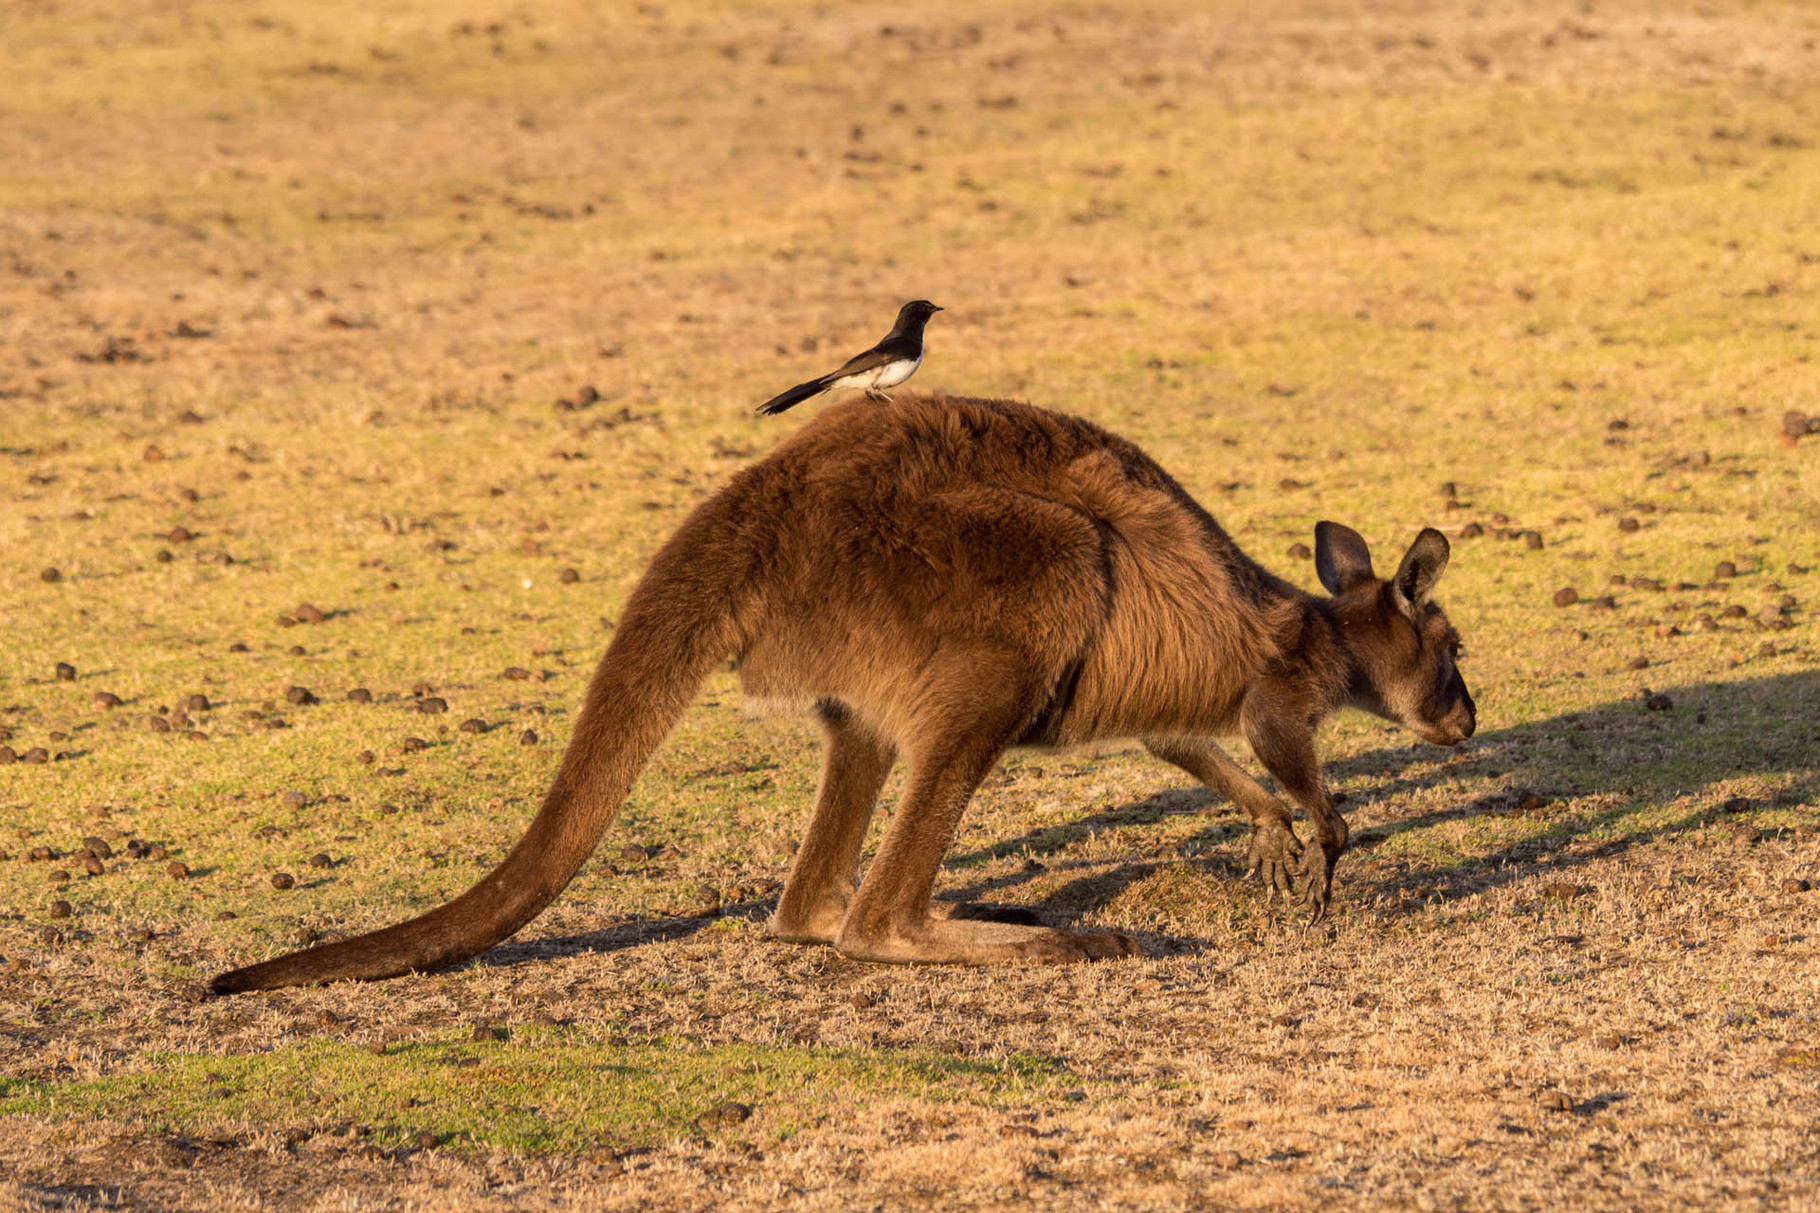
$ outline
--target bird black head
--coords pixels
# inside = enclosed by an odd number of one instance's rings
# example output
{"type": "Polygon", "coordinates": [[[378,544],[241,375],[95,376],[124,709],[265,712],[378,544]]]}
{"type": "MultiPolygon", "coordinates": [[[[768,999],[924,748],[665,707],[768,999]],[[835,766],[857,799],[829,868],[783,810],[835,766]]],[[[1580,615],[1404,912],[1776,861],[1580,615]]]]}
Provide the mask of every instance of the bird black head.
{"type": "Polygon", "coordinates": [[[896,323],[896,328],[921,327],[935,313],[944,309],[926,300],[914,300],[904,304],[900,309],[896,323]]]}

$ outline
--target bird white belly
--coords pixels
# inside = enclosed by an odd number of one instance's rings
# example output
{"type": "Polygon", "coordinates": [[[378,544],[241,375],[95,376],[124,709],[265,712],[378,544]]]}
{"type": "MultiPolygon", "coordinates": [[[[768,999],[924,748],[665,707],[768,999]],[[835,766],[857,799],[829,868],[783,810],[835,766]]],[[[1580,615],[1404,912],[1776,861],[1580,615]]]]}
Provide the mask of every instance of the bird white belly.
{"type": "Polygon", "coordinates": [[[904,382],[913,375],[920,365],[921,359],[920,354],[915,360],[901,360],[886,364],[876,370],[871,386],[876,390],[888,389],[904,382]]]}

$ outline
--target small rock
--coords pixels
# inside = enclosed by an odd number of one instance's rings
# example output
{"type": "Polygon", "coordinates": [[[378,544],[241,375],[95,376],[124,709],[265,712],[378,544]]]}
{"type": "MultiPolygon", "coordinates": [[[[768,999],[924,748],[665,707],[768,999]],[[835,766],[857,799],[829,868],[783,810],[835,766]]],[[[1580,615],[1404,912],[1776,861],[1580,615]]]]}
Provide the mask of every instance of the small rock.
{"type": "Polygon", "coordinates": [[[362,687],[358,687],[350,690],[346,695],[349,702],[365,704],[373,702],[373,696],[369,689],[362,687]]]}
{"type": "Polygon", "coordinates": [[[1748,611],[1743,605],[1734,603],[1724,608],[1721,612],[1721,618],[1744,618],[1748,615],[1748,611]]]}
{"type": "Polygon", "coordinates": [[[161,716],[154,715],[147,718],[147,726],[149,730],[155,733],[165,734],[171,732],[171,724],[167,719],[161,716]]]}
{"type": "Polygon", "coordinates": [[[196,693],[188,696],[185,701],[186,710],[194,712],[205,712],[211,710],[211,704],[207,696],[201,693],[196,693]]]}
{"type": "Polygon", "coordinates": [[[48,883],[55,885],[68,883],[72,878],[70,873],[63,869],[54,869],[47,873],[46,879],[48,883]]]}
{"type": "Polygon", "coordinates": [[[448,704],[443,698],[432,696],[419,700],[417,704],[417,710],[424,714],[441,714],[447,712],[448,704]]]}
{"type": "Polygon", "coordinates": [[[1460,536],[1463,538],[1475,538],[1484,535],[1484,527],[1478,522],[1474,521],[1466,524],[1460,529],[1460,536]]]}
{"type": "Polygon", "coordinates": [[[48,916],[52,919],[66,919],[72,916],[73,908],[69,901],[61,899],[51,900],[47,909],[48,916]]]}
{"type": "Polygon", "coordinates": [[[99,858],[104,860],[112,858],[114,853],[110,843],[99,835],[92,835],[84,838],[83,842],[86,849],[99,858]]]}
{"type": "Polygon", "coordinates": [[[1516,803],[1517,809],[1524,812],[1534,811],[1543,807],[1547,803],[1544,797],[1532,791],[1525,790],[1519,794],[1516,803]]]}
{"type": "Polygon", "coordinates": [[[229,910],[223,910],[214,915],[214,921],[221,922],[233,921],[237,918],[237,914],[233,911],[229,910]]]}
{"type": "Polygon", "coordinates": [[[157,563],[172,563],[175,558],[173,553],[169,549],[161,548],[155,552],[154,558],[157,563]]]}
{"type": "Polygon", "coordinates": [[[1657,712],[1668,711],[1674,707],[1671,697],[1664,693],[1656,693],[1649,696],[1645,701],[1646,710],[1657,712]]]}
{"type": "Polygon", "coordinates": [[[283,793],[280,799],[283,806],[294,810],[306,807],[309,802],[309,797],[305,792],[294,790],[283,793]]]}
{"type": "Polygon", "coordinates": [[[508,1032],[506,1028],[484,1024],[476,1024],[473,1028],[471,1034],[471,1040],[478,1042],[488,1042],[503,1041],[508,1038],[508,1032]]]}
{"type": "Polygon", "coordinates": [[[286,689],[286,700],[295,705],[310,705],[318,702],[317,697],[307,688],[300,686],[294,685],[286,689]]]}
{"type": "Polygon", "coordinates": [[[1639,671],[1649,668],[1650,662],[1646,656],[1639,655],[1626,662],[1625,669],[1632,671],[1639,671]]]}
{"type": "Polygon", "coordinates": [[[1779,648],[1772,642],[1765,642],[1759,646],[1757,655],[1762,658],[1773,658],[1779,654],[1779,648]]]}
{"type": "Polygon", "coordinates": [[[362,764],[370,764],[376,761],[376,756],[372,750],[362,750],[357,753],[355,757],[356,761],[362,764]]]}
{"type": "Polygon", "coordinates": [[[318,852],[310,857],[307,861],[310,867],[319,868],[330,868],[333,864],[333,859],[326,853],[318,852]]]}
{"type": "Polygon", "coordinates": [[[75,681],[78,675],[76,667],[72,664],[67,662],[58,662],[55,667],[55,676],[58,681],[75,681]]]}
{"type": "Polygon", "coordinates": [[[97,691],[93,697],[92,702],[94,707],[98,710],[111,710],[120,706],[124,702],[118,695],[107,691],[97,691]]]}
{"type": "Polygon", "coordinates": [[[708,1109],[704,1116],[706,1120],[729,1125],[741,1123],[749,1119],[753,1111],[750,1105],[732,1101],[725,1101],[708,1109]]]}
{"type": "Polygon", "coordinates": [[[1572,587],[1563,587],[1555,592],[1553,598],[1554,606],[1563,607],[1571,606],[1579,600],[1578,592],[1572,587]]]}
{"type": "Polygon", "coordinates": [[[439,1143],[438,1135],[429,1130],[422,1130],[417,1133],[413,1139],[415,1144],[419,1149],[428,1150],[436,1148],[439,1143]]]}
{"type": "Polygon", "coordinates": [[[187,879],[191,874],[186,864],[179,861],[171,861],[165,868],[166,873],[170,878],[180,880],[187,879]]]}
{"type": "Polygon", "coordinates": [[[1549,1089],[1538,1093],[1535,1100],[1539,1106],[1548,1111],[1565,1112],[1571,1112],[1574,1107],[1574,1102],[1568,1095],[1558,1090],[1549,1089]]]}
{"type": "Polygon", "coordinates": [[[18,755],[10,745],[0,745],[0,765],[8,765],[18,761],[18,755]]]}
{"type": "Polygon", "coordinates": [[[412,695],[419,698],[435,694],[436,687],[424,682],[419,682],[412,687],[412,695]]]}
{"type": "Polygon", "coordinates": [[[537,744],[539,739],[537,733],[533,730],[527,729],[520,733],[518,740],[520,744],[524,746],[533,746],[537,744]]]}
{"type": "Polygon", "coordinates": [[[1537,530],[1523,530],[1521,534],[1526,550],[1541,550],[1545,547],[1542,535],[1537,530]]]}
{"type": "Polygon", "coordinates": [[[1788,894],[1799,894],[1809,891],[1812,886],[1810,882],[1801,878],[1788,878],[1781,884],[1781,892],[1788,894]]]}
{"type": "Polygon", "coordinates": [[[579,582],[581,578],[578,570],[574,568],[565,568],[559,574],[558,579],[561,584],[574,584],[579,582]]]}
{"type": "Polygon", "coordinates": [[[50,752],[43,747],[32,747],[21,756],[20,761],[29,764],[44,764],[50,762],[50,752]]]}
{"type": "Polygon", "coordinates": [[[1626,516],[1620,518],[1617,525],[1620,532],[1625,533],[1633,533],[1641,529],[1641,522],[1635,517],[1626,516]]]}
{"type": "Polygon", "coordinates": [[[400,746],[401,752],[408,754],[427,750],[430,744],[427,740],[413,736],[404,738],[400,746]]]}
{"type": "Polygon", "coordinates": [[[1590,599],[1589,606],[1596,611],[1610,611],[1616,609],[1616,599],[1610,595],[1604,595],[1590,599]]]}
{"type": "Polygon", "coordinates": [[[1540,887],[1539,891],[1544,899],[1566,903],[1576,899],[1582,895],[1582,889],[1574,883],[1562,881],[1545,884],[1540,887]]]}
{"type": "Polygon", "coordinates": [[[1715,566],[1713,576],[1715,580],[1735,578],[1737,574],[1737,568],[1734,561],[1719,561],[1715,566]]]}
{"type": "Polygon", "coordinates": [[[289,890],[295,886],[295,879],[290,873],[280,871],[273,874],[270,878],[270,883],[275,890],[289,890]]]}
{"type": "Polygon", "coordinates": [[[106,870],[105,866],[99,858],[92,854],[86,854],[81,861],[82,867],[89,876],[99,876],[105,874],[106,870]]]}
{"type": "Polygon", "coordinates": [[[1287,550],[1286,555],[1293,559],[1304,560],[1312,558],[1312,551],[1308,545],[1304,543],[1298,542],[1291,545],[1287,550]]]}
{"type": "Polygon", "coordinates": [[[522,667],[511,666],[502,671],[501,677],[508,680],[529,680],[532,676],[532,671],[522,667]]]}
{"type": "Polygon", "coordinates": [[[62,575],[59,569],[53,567],[49,567],[42,570],[40,574],[41,580],[46,583],[59,583],[62,579],[62,575]]]}

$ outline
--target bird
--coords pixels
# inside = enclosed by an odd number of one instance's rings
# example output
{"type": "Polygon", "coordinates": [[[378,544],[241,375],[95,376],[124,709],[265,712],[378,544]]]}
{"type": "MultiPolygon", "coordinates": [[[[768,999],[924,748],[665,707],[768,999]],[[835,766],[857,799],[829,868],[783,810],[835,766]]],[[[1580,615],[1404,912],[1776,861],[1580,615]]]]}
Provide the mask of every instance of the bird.
{"type": "Polygon", "coordinates": [[[760,415],[775,415],[823,392],[839,389],[862,389],[871,399],[889,402],[885,389],[902,384],[919,368],[923,355],[923,332],[930,316],[944,309],[925,300],[914,300],[902,305],[892,330],[879,343],[852,358],[831,373],[797,385],[767,401],[756,410],[760,415]]]}

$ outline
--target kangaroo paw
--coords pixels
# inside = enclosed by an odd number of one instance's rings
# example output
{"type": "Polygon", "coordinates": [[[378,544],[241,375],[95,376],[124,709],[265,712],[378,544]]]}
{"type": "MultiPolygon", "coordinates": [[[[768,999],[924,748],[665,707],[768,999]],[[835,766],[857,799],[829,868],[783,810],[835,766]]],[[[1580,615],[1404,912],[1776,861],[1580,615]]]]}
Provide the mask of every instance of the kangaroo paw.
{"type": "Polygon", "coordinates": [[[1267,903],[1279,892],[1287,904],[1293,897],[1293,878],[1296,873],[1296,862],[1305,851],[1287,821],[1271,819],[1253,826],[1250,843],[1248,876],[1256,876],[1264,888],[1267,903]]]}
{"type": "Polygon", "coordinates": [[[1305,881],[1302,901],[1311,911],[1310,926],[1326,919],[1331,902],[1333,873],[1338,850],[1332,852],[1318,843],[1305,848],[1298,874],[1305,881]]]}

